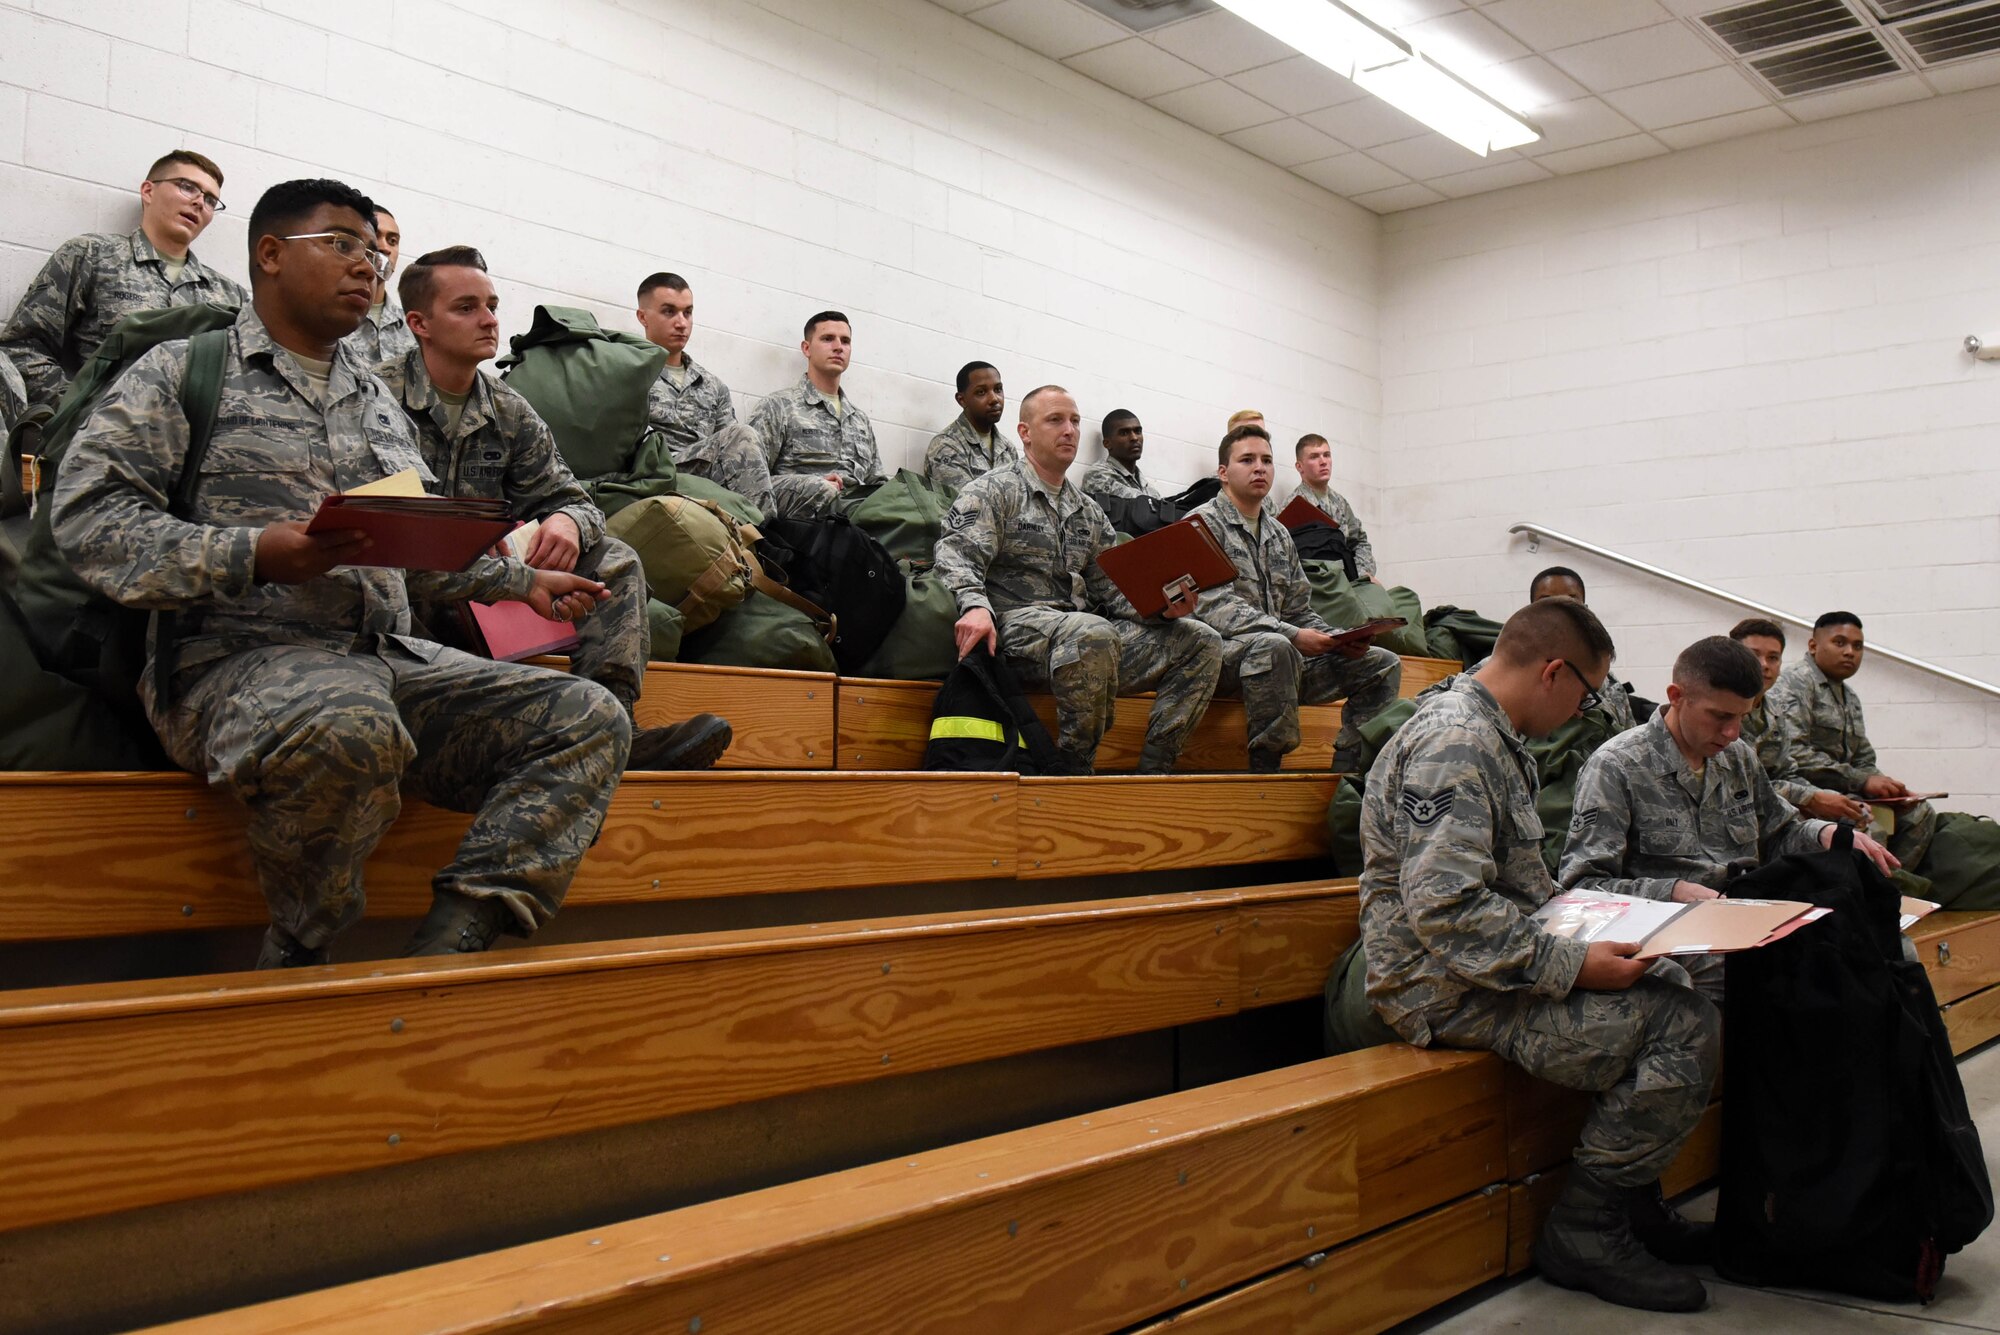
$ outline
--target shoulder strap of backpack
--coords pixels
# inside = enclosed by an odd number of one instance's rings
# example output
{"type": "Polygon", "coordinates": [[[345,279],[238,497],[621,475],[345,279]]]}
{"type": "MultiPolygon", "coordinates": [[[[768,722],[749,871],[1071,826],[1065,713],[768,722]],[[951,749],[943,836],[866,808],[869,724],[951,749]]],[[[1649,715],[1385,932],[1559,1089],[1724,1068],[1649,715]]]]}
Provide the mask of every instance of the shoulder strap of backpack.
{"type": "MultiPolygon", "coordinates": [[[[201,466],[209,449],[219,409],[227,353],[228,331],[224,328],[205,331],[192,337],[178,398],[190,428],[189,443],[169,503],[169,514],[185,519],[192,512],[201,466]]],[[[156,614],[153,663],[155,695],[162,707],[169,701],[172,676],[176,665],[177,616],[169,611],[156,614]]]]}

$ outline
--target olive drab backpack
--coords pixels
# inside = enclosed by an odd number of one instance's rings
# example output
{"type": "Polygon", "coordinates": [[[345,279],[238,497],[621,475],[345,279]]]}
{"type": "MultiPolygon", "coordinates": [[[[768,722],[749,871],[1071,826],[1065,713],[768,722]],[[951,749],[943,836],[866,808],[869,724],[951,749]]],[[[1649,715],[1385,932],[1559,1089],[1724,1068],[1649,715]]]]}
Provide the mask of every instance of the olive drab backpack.
{"type": "Polygon", "coordinates": [[[83,367],[41,432],[36,453],[25,460],[33,515],[12,596],[40,666],[87,687],[107,704],[115,721],[158,755],[137,689],[145,663],[148,620],[155,622],[154,680],[157,697],[166,700],[174,666],[175,614],[132,610],[98,594],[78,577],[52,538],[49,501],[59,468],[76,433],[111,384],[145,352],[160,343],[186,338],[191,346],[179,399],[190,426],[190,444],[169,499],[168,512],[180,517],[189,514],[217,412],[228,354],[228,327],[235,322],[238,308],[212,303],[134,313],[118,323],[83,367]]]}
{"type": "Polygon", "coordinates": [[[575,308],[537,305],[528,332],[511,338],[510,351],[497,362],[508,386],[521,394],[549,426],[560,454],[580,481],[625,472],[648,427],[648,393],[667,361],[668,351],[635,334],[603,330],[591,313],[575,308]]]}

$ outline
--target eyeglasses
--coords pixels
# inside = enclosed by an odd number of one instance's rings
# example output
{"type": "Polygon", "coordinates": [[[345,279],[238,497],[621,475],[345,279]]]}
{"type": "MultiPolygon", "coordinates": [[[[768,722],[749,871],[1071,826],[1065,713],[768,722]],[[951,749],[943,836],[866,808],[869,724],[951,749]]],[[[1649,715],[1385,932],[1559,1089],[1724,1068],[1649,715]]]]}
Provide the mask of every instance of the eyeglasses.
{"type": "Polygon", "coordinates": [[[1565,658],[1562,663],[1576,678],[1585,690],[1577,708],[1581,711],[1597,708],[1602,702],[1602,687],[1593,688],[1583,675],[1565,658]]]}
{"type": "Polygon", "coordinates": [[[389,276],[391,261],[386,253],[367,244],[362,238],[346,232],[327,231],[317,233],[289,235],[278,238],[284,241],[315,239],[323,240],[344,260],[351,262],[364,257],[378,279],[385,280],[389,276]]]}
{"type": "Polygon", "coordinates": [[[211,212],[218,213],[226,210],[226,204],[216,195],[209,192],[195,181],[182,177],[173,178],[152,178],[150,183],[159,184],[169,184],[175,187],[187,201],[204,203],[211,212]]]}

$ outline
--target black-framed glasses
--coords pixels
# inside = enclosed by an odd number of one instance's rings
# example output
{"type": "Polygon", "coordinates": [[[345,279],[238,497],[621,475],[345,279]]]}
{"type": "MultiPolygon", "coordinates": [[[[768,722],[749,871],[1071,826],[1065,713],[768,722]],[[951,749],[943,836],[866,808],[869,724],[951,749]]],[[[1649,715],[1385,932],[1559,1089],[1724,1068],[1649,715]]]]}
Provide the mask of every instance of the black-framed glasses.
{"type": "Polygon", "coordinates": [[[1566,659],[1562,659],[1564,666],[1573,674],[1584,689],[1584,693],[1577,707],[1579,711],[1594,709],[1602,703],[1602,688],[1592,686],[1579,670],[1566,659]]]}
{"type": "Polygon", "coordinates": [[[150,183],[173,185],[188,202],[202,202],[214,213],[226,211],[226,205],[220,197],[208,191],[198,183],[186,177],[150,178],[150,183]]]}
{"type": "Polygon", "coordinates": [[[364,257],[378,279],[386,280],[390,272],[390,261],[387,253],[367,244],[362,238],[351,233],[338,231],[326,231],[316,233],[287,235],[278,238],[286,242],[313,239],[324,240],[342,259],[350,262],[364,257]]]}

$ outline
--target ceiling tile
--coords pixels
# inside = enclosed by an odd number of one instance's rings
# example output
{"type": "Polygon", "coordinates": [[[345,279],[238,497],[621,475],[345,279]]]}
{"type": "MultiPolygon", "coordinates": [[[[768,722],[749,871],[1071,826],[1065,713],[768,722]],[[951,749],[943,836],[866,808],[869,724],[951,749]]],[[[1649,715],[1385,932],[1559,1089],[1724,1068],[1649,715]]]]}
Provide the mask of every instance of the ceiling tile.
{"type": "Polygon", "coordinates": [[[1530,50],[1477,12],[1463,10],[1426,21],[1398,26],[1397,31],[1458,71],[1474,70],[1531,55],[1530,50]]]}
{"type": "Polygon", "coordinates": [[[1144,99],[1206,81],[1208,77],[1203,71],[1137,36],[1072,57],[1063,63],[1081,73],[1135,98],[1144,99]]]}
{"type": "Polygon", "coordinates": [[[1552,174],[1537,162],[1523,159],[1494,163],[1456,174],[1426,179],[1424,184],[1450,197],[1456,198],[1549,178],[1552,174]]]}
{"type": "Polygon", "coordinates": [[[1554,64],[1597,92],[1627,87],[1724,64],[1722,56],[1681,22],[1670,22],[1544,52],[1554,64]]]}
{"type": "Polygon", "coordinates": [[[1132,36],[1128,30],[1068,0],[1002,0],[998,3],[971,12],[973,21],[1040,53],[1058,60],[1132,36]]]}
{"type": "Polygon", "coordinates": [[[1294,173],[1339,194],[1349,196],[1408,183],[1406,177],[1360,152],[1351,152],[1293,168],[1294,173]]]}
{"type": "Polygon", "coordinates": [[[1788,99],[1780,104],[1792,115],[1799,120],[1818,120],[1921,99],[1933,94],[1918,76],[1910,74],[1813,95],[1788,99]]]}
{"type": "Polygon", "coordinates": [[[1219,135],[1279,119],[1281,113],[1220,79],[1148,99],[1151,105],[1210,133],[1219,135]]]}
{"type": "Polygon", "coordinates": [[[1440,134],[1428,132],[1408,139],[1369,148],[1369,155],[1414,179],[1420,180],[1470,170],[1485,163],[1485,159],[1440,134]]]}
{"type": "Polygon", "coordinates": [[[1367,148],[1408,138],[1416,134],[1429,132],[1426,126],[1378,98],[1368,96],[1354,101],[1308,113],[1302,117],[1309,124],[1356,148],[1367,148]]]}
{"type": "Polygon", "coordinates": [[[1288,167],[1325,158],[1345,150],[1347,146],[1299,120],[1284,119],[1223,135],[1228,141],[1279,166],[1288,167]]]}
{"type": "Polygon", "coordinates": [[[1446,197],[1423,185],[1413,183],[1354,196],[1351,201],[1379,214],[1404,210],[1442,201],[1446,197]]]}
{"type": "Polygon", "coordinates": [[[934,0],[943,7],[961,14],[968,14],[972,11],[988,6],[993,0],[934,0]]]}
{"type": "MultiPolygon", "coordinates": [[[[1363,10],[1377,23],[1399,30],[1404,26],[1447,14],[1464,11],[1470,7],[1465,0],[1360,0],[1356,7],[1363,10]]],[[[1474,5],[1481,0],[1470,0],[1474,5]]]]}
{"type": "Polygon", "coordinates": [[[1722,66],[1607,93],[1602,98],[1643,129],[1654,129],[1770,106],[1771,99],[1735,68],[1722,66]]]}
{"type": "Polygon", "coordinates": [[[1231,83],[1290,115],[1296,115],[1368,96],[1366,92],[1350,81],[1309,57],[1298,55],[1286,60],[1244,71],[1230,76],[1231,83]]]}
{"type": "Polygon", "coordinates": [[[1782,128],[1797,123],[1779,107],[1767,106],[1757,109],[1661,129],[1654,135],[1674,149],[1683,149],[1770,129],[1782,128]]]}
{"type": "Polygon", "coordinates": [[[1495,0],[1481,6],[1481,14],[1533,49],[1545,51],[1661,23],[1671,17],[1656,0],[1495,0]]]}
{"type": "Polygon", "coordinates": [[[1602,100],[1591,96],[1574,101],[1541,108],[1529,114],[1530,118],[1542,130],[1542,139],[1519,148],[1523,154],[1534,156],[1626,136],[1637,132],[1637,127],[1602,100]]]}
{"type": "Polygon", "coordinates": [[[1975,59],[1969,59],[1927,71],[1925,76],[1928,82],[1940,92],[1964,91],[2000,83],[2000,55],[1975,59]]]}
{"type": "Polygon", "coordinates": [[[1668,152],[1665,146],[1647,135],[1633,135],[1622,138],[1541,155],[1535,159],[1557,173],[1568,174],[1635,160],[1668,152]]]}
{"type": "Polygon", "coordinates": [[[1148,37],[1157,45],[1217,75],[1227,75],[1279,61],[1296,54],[1295,49],[1225,10],[1217,10],[1152,30],[1148,37]]]}
{"type": "Polygon", "coordinates": [[[1476,72],[1478,85],[1507,105],[1530,112],[1535,108],[1587,96],[1589,91],[1538,55],[1489,67],[1476,72]]]}

